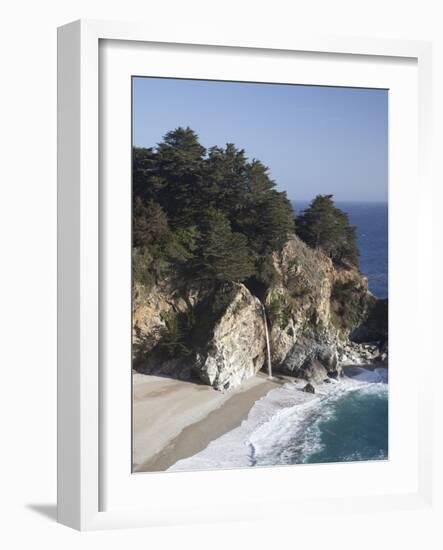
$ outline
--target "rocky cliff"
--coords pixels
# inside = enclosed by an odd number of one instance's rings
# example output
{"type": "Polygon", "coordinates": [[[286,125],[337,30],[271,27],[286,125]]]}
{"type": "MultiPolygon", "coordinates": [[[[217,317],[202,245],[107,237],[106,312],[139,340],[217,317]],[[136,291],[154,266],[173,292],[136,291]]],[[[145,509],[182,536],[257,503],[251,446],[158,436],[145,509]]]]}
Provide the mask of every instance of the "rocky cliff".
{"type": "Polygon", "coordinates": [[[387,361],[387,310],[369,293],[366,279],[354,267],[334,265],[321,251],[312,249],[293,235],[279,251],[272,254],[273,278],[259,293],[255,284],[202,282],[169,279],[148,289],[135,285],[133,300],[133,367],[142,372],[153,372],[183,379],[195,378],[218,389],[227,389],[237,386],[265,366],[266,349],[264,309],[267,314],[273,370],[314,381],[340,376],[342,365],[387,361]]]}

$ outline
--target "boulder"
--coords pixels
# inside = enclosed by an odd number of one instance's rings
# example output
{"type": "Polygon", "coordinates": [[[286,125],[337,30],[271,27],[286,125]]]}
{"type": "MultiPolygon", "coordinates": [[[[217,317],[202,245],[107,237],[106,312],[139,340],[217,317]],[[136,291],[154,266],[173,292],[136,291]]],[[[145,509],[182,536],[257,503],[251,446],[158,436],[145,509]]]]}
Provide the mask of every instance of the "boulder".
{"type": "Polygon", "coordinates": [[[310,383],[307,383],[302,390],[304,392],[308,393],[315,394],[315,390],[314,386],[310,383]]]}
{"type": "Polygon", "coordinates": [[[314,358],[315,359],[309,359],[303,367],[303,378],[308,379],[306,380],[313,381],[319,383],[323,381],[328,375],[328,371],[326,370],[325,366],[322,365],[318,359],[314,358]]]}
{"type": "Polygon", "coordinates": [[[244,380],[256,374],[264,365],[266,344],[263,312],[261,303],[243,284],[235,284],[230,302],[215,323],[211,331],[211,336],[202,349],[199,350],[195,364],[195,369],[202,381],[220,390],[230,389],[240,385],[244,380]]]}

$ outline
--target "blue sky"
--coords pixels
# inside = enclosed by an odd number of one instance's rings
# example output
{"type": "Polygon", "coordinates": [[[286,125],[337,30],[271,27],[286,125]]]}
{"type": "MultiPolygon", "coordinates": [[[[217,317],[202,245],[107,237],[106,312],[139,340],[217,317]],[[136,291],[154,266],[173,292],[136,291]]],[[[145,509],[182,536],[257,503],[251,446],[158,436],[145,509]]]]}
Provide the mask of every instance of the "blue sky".
{"type": "Polygon", "coordinates": [[[228,141],[245,150],[248,157],[260,159],[269,169],[280,190],[286,190],[291,200],[310,200],[317,194],[334,194],[336,201],[387,201],[388,147],[388,91],[384,90],[205,81],[135,77],[133,81],[133,141],[136,146],[152,147],[161,141],[165,133],[179,126],[190,126],[198,135],[203,146],[224,146],[228,141]]]}

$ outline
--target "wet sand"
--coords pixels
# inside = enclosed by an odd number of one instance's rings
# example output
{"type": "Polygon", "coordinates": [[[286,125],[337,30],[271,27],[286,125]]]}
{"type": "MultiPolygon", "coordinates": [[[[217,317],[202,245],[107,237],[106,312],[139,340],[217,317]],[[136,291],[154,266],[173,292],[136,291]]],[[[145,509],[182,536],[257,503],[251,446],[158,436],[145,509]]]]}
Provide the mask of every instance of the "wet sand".
{"type": "Polygon", "coordinates": [[[181,459],[191,456],[204,449],[210,442],[238,426],[247,416],[254,403],[274,388],[286,381],[283,377],[270,380],[262,373],[244,382],[241,387],[229,392],[219,392],[208,386],[182,381],[135,373],[133,377],[133,393],[134,397],[133,416],[133,472],[164,471],[181,459]]]}

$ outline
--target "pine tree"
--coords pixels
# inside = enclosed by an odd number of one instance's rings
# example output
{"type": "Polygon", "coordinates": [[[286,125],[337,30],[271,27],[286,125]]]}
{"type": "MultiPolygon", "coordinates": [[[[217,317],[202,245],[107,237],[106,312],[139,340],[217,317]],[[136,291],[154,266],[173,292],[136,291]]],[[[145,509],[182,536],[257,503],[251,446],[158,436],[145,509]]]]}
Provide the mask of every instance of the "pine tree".
{"type": "MultiPolygon", "coordinates": [[[[230,143],[223,147],[213,147],[207,151],[199,142],[197,134],[189,128],[178,128],[166,134],[156,148],[135,148],[133,152],[133,246],[140,251],[136,258],[144,258],[144,265],[161,277],[169,269],[182,274],[226,280],[245,281],[249,276],[266,285],[272,278],[272,252],[280,248],[294,230],[294,214],[286,193],[278,191],[267,167],[257,159],[249,161],[243,150],[230,143]]],[[[319,195],[296,220],[295,229],[299,236],[311,247],[320,248],[337,263],[358,265],[358,250],[356,244],[355,228],[350,225],[346,214],[334,206],[332,195],[319,195]]]]}
{"type": "Polygon", "coordinates": [[[273,249],[280,248],[288,238],[289,234],[294,232],[294,216],[292,207],[284,192],[278,192],[274,190],[268,194],[268,196],[259,210],[260,219],[261,221],[260,225],[263,231],[265,238],[265,245],[273,249]]]}
{"type": "Polygon", "coordinates": [[[194,224],[194,214],[203,207],[203,200],[202,191],[205,148],[199,143],[197,134],[189,128],[179,128],[166,134],[163,140],[157,147],[157,173],[162,182],[159,191],[159,202],[164,208],[173,227],[182,227],[194,224]]]}
{"type": "Polygon", "coordinates": [[[202,232],[200,242],[200,254],[198,262],[198,271],[201,276],[222,281],[228,280],[240,282],[248,278],[254,271],[253,263],[247,249],[247,240],[245,236],[239,233],[232,232],[230,224],[228,220],[224,214],[218,210],[211,208],[203,215],[202,226],[202,232]]]}
{"type": "Polygon", "coordinates": [[[321,248],[334,262],[349,263],[353,265],[358,265],[359,252],[356,243],[355,227],[350,225],[348,217],[346,213],[336,207],[333,202],[333,195],[317,195],[308,208],[302,214],[296,218],[296,229],[298,236],[310,246],[314,248],[321,248]]]}

